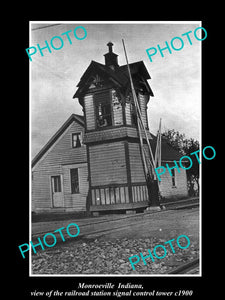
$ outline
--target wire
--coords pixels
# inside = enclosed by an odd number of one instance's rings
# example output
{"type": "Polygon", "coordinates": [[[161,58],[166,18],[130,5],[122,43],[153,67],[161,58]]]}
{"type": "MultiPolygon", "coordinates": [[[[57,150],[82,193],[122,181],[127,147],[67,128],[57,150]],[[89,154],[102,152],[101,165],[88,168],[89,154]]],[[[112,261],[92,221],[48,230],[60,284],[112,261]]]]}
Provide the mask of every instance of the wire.
{"type": "Polygon", "coordinates": [[[57,23],[59,24],[53,24],[44,26],[31,29],[32,31],[42,29],[49,27],[61,25],[61,23],[57,23]]]}

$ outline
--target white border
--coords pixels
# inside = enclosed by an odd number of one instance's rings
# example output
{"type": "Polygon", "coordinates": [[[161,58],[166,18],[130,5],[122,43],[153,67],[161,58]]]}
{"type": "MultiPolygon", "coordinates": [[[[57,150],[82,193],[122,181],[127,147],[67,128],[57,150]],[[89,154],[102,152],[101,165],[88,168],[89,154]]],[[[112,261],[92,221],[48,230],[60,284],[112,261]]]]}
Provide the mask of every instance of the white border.
{"type": "MultiPolygon", "coordinates": [[[[202,277],[202,213],[202,169],[200,164],[200,186],[199,203],[200,201],[199,210],[199,251],[200,257],[199,274],[175,274],[171,275],[167,274],[126,274],[122,275],[118,274],[61,274],[31,274],[31,251],[29,251],[29,277],[202,277]]],[[[30,40],[31,42],[31,25],[34,24],[84,24],[197,24],[202,26],[202,21],[29,21],[29,47],[31,47],[30,40]]],[[[32,228],[31,221],[32,202],[31,183],[32,174],[31,165],[31,102],[31,63],[29,60],[29,165],[29,217],[29,241],[31,241],[31,232],[32,228]]],[[[202,128],[201,124],[202,118],[202,87],[201,89],[201,94],[200,133],[200,160],[202,163],[202,144],[201,146],[202,138],[202,128]]],[[[202,84],[202,46],[200,49],[200,78],[202,84]]]]}

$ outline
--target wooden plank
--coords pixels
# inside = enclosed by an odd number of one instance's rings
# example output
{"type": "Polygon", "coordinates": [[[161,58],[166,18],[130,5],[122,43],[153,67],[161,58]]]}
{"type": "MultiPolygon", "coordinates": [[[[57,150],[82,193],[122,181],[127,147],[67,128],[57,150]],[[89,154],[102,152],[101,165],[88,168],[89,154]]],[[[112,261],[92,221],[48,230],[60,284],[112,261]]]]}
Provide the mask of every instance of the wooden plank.
{"type": "Polygon", "coordinates": [[[139,182],[145,182],[145,177],[143,164],[141,158],[140,147],[138,143],[129,143],[130,162],[131,178],[132,183],[139,182]]]}
{"type": "Polygon", "coordinates": [[[70,164],[72,165],[67,165],[62,167],[63,175],[63,182],[65,201],[64,199],[65,207],[71,207],[78,211],[82,210],[86,210],[86,199],[88,192],[89,186],[87,178],[88,178],[88,169],[87,164],[70,164]],[[70,170],[75,168],[78,168],[79,182],[79,193],[75,194],[72,194],[71,185],[70,170]]]}
{"type": "Polygon", "coordinates": [[[132,190],[133,202],[137,202],[136,195],[136,190],[135,186],[132,186],[132,190]]]}
{"type": "Polygon", "coordinates": [[[91,191],[92,197],[92,205],[93,205],[97,204],[95,202],[96,197],[95,199],[95,190],[93,190],[91,191]]]}
{"type": "Polygon", "coordinates": [[[136,186],[137,200],[137,202],[140,202],[140,186],[136,186]]]}
{"type": "MultiPolygon", "coordinates": [[[[99,130],[90,131],[86,133],[85,138],[85,143],[96,143],[96,144],[100,142],[106,141],[110,142],[115,139],[119,139],[129,137],[134,138],[138,138],[137,128],[134,127],[130,125],[127,125],[127,127],[123,127],[123,125],[118,125],[118,127],[113,127],[109,128],[109,127],[99,130]]],[[[151,136],[148,130],[147,132],[148,138],[151,139],[151,136]]],[[[144,137],[144,142],[146,141],[144,137]]]]}
{"type": "Polygon", "coordinates": [[[105,190],[104,189],[100,189],[101,203],[103,205],[107,204],[106,203],[105,194],[105,190]]]}
{"type": "Polygon", "coordinates": [[[35,171],[48,171],[52,167],[54,168],[55,166],[65,164],[70,164],[74,163],[85,162],[87,161],[86,152],[86,147],[83,143],[81,147],[76,148],[72,148],[72,133],[76,132],[81,132],[83,137],[84,133],[84,128],[79,124],[75,122],[73,122],[55,144],[51,147],[40,161],[35,167],[35,171]]]}
{"type": "MultiPolygon", "coordinates": [[[[125,193],[126,203],[129,203],[130,202],[129,197],[128,188],[126,185],[125,189],[125,193]]],[[[132,202],[132,199],[131,200],[132,202]]]]}
{"type": "Polygon", "coordinates": [[[143,122],[146,129],[148,128],[147,115],[147,109],[146,96],[139,93],[138,96],[139,100],[140,108],[142,115],[143,122]]]}
{"type": "Polygon", "coordinates": [[[116,203],[121,203],[120,189],[121,188],[115,188],[115,193],[116,203]]]}
{"type": "Polygon", "coordinates": [[[131,119],[131,112],[130,103],[126,103],[125,106],[125,111],[126,123],[127,125],[131,125],[132,124],[131,119]]]}
{"type": "Polygon", "coordinates": [[[89,147],[90,159],[90,165],[91,175],[92,187],[102,185],[107,185],[119,183],[126,183],[127,181],[125,155],[124,147],[122,142],[115,143],[107,144],[108,145],[102,144],[89,147]]]}
{"type": "Polygon", "coordinates": [[[121,202],[121,203],[125,203],[126,202],[125,189],[124,187],[120,187],[121,202]]]}
{"type": "Polygon", "coordinates": [[[110,188],[109,190],[110,196],[110,202],[111,204],[115,204],[115,197],[114,192],[114,188],[110,188]]]}
{"type": "Polygon", "coordinates": [[[91,94],[89,94],[84,97],[85,114],[86,120],[86,124],[87,130],[95,129],[95,112],[94,108],[93,95],[91,94]]]}
{"type": "Polygon", "coordinates": [[[110,203],[110,197],[109,188],[105,188],[105,193],[106,205],[109,205],[110,203]]]}
{"type": "Polygon", "coordinates": [[[95,189],[95,193],[96,205],[101,205],[100,200],[99,189],[95,189]]]}
{"type": "Polygon", "coordinates": [[[140,189],[140,201],[143,201],[143,186],[140,186],[139,191],[140,189]]]}
{"type": "Polygon", "coordinates": [[[129,198],[129,202],[132,202],[132,195],[131,178],[131,174],[130,159],[129,146],[127,141],[124,142],[125,155],[127,176],[128,192],[129,198]]]}

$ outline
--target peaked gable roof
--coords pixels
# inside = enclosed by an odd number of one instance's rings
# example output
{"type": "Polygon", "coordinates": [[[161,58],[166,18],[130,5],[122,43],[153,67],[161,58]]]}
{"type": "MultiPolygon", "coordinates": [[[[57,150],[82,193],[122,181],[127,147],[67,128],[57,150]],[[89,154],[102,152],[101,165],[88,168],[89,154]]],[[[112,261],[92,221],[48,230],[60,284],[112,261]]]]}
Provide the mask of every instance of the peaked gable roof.
{"type": "Polygon", "coordinates": [[[83,128],[84,126],[84,117],[80,115],[76,114],[72,114],[66,121],[59,129],[50,139],[45,145],[33,159],[32,162],[32,169],[36,164],[48,150],[58,139],[63,133],[74,121],[81,125],[83,128]]]}
{"type": "MultiPolygon", "coordinates": [[[[110,79],[118,84],[119,88],[120,87],[126,88],[129,84],[130,85],[128,72],[127,65],[117,66],[114,71],[108,66],[102,64],[92,60],[90,64],[80,79],[79,83],[77,85],[78,89],[74,95],[73,98],[79,98],[82,94],[88,87],[88,85],[87,81],[93,73],[97,73],[98,72],[105,75],[110,79]]],[[[151,96],[154,96],[152,91],[148,83],[147,84],[147,80],[151,78],[143,62],[143,61],[133,63],[129,64],[131,75],[134,76],[139,73],[145,81],[147,90],[151,96]]]]}
{"type": "MultiPolygon", "coordinates": [[[[129,66],[131,74],[132,75],[139,73],[142,74],[145,79],[151,79],[150,75],[147,70],[145,66],[143,61],[137,61],[139,62],[131,63],[130,62],[129,66]]],[[[125,74],[126,77],[128,77],[128,73],[127,64],[123,65],[122,64],[119,68],[122,73],[125,74]]]]}

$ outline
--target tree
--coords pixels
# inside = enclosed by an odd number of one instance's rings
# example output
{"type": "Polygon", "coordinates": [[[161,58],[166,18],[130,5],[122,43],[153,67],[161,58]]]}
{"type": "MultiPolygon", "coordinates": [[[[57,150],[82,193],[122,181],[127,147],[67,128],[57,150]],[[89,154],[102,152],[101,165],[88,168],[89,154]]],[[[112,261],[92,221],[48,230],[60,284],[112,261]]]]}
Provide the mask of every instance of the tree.
{"type": "Polygon", "coordinates": [[[164,138],[169,145],[170,145],[175,149],[183,156],[190,156],[192,160],[193,163],[191,168],[186,171],[187,172],[188,190],[190,196],[200,195],[199,194],[199,163],[195,155],[190,154],[198,150],[199,150],[199,141],[196,140],[192,138],[189,139],[185,138],[185,134],[182,134],[177,131],[169,129],[162,133],[162,138],[164,138]]]}

